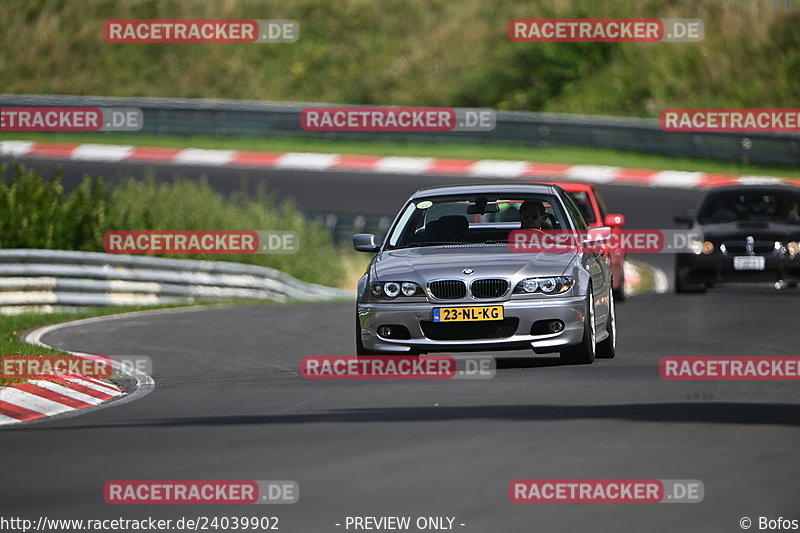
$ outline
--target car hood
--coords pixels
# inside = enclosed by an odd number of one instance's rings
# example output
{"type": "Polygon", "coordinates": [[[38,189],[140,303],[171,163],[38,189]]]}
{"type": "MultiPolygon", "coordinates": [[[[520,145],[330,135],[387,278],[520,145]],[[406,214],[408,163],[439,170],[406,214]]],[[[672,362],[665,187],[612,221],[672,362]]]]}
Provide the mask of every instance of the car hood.
{"type": "Polygon", "coordinates": [[[757,241],[765,241],[774,240],[784,242],[800,239],[800,225],[769,221],[740,221],[727,223],[702,225],[698,227],[703,233],[705,239],[713,241],[744,240],[747,236],[751,236],[757,241]]]}
{"type": "Polygon", "coordinates": [[[562,275],[575,257],[576,252],[562,253],[522,253],[512,252],[506,244],[499,245],[450,246],[444,247],[423,247],[384,251],[378,255],[372,265],[373,279],[379,281],[409,281],[424,282],[434,279],[444,278],[461,279],[474,279],[488,277],[502,277],[506,278],[519,277],[554,276],[562,275]],[[465,275],[462,270],[470,268],[475,272],[465,275]]]}

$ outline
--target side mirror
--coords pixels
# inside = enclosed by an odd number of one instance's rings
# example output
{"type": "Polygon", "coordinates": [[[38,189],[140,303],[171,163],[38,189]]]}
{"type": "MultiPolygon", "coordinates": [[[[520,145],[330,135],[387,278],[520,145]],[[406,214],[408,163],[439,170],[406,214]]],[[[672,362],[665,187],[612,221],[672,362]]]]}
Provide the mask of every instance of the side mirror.
{"type": "Polygon", "coordinates": [[[694,210],[682,210],[675,213],[673,217],[674,222],[681,224],[687,224],[687,225],[692,223],[694,219],[694,210]]]}
{"type": "Polygon", "coordinates": [[[606,226],[601,227],[589,228],[586,233],[586,235],[582,242],[587,245],[599,244],[603,244],[609,241],[611,237],[611,228],[606,226]]]}
{"type": "Polygon", "coordinates": [[[612,214],[605,215],[604,222],[604,226],[615,227],[622,227],[625,223],[625,217],[621,214],[616,213],[612,214]]]}
{"type": "Polygon", "coordinates": [[[353,245],[355,250],[360,252],[377,253],[381,247],[375,243],[375,234],[355,234],[353,237],[353,245]]]}

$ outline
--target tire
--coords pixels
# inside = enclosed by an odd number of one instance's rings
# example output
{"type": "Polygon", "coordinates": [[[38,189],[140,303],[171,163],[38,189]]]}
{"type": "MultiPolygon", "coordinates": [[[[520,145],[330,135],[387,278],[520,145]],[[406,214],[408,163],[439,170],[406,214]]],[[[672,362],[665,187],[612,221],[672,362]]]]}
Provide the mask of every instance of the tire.
{"type": "Polygon", "coordinates": [[[561,360],[569,364],[590,364],[594,361],[596,352],[595,333],[595,323],[594,300],[592,289],[590,285],[585,314],[583,338],[580,344],[575,346],[566,348],[560,351],[561,360]]]}
{"type": "Polygon", "coordinates": [[[622,302],[626,301],[625,288],[624,265],[624,260],[623,262],[623,266],[620,271],[620,275],[619,288],[613,290],[614,292],[614,297],[617,301],[622,302]]]}
{"type": "Polygon", "coordinates": [[[608,337],[597,345],[596,358],[614,358],[616,354],[616,323],[615,302],[614,291],[612,290],[609,294],[609,313],[606,325],[606,330],[608,333],[608,337]]]}
{"type": "Polygon", "coordinates": [[[686,282],[686,278],[688,274],[687,270],[676,265],[675,278],[675,292],[683,294],[690,293],[705,293],[707,288],[705,283],[696,283],[694,284],[686,282]]]}

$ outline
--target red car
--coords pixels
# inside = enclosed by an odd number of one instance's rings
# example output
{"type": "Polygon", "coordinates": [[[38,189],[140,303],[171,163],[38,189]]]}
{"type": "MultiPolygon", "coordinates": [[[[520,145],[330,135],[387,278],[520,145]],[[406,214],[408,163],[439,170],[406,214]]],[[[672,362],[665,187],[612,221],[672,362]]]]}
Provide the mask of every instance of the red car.
{"type": "MultiPolygon", "coordinates": [[[[551,183],[559,186],[569,193],[581,210],[587,223],[591,227],[597,227],[608,226],[615,235],[613,242],[620,243],[619,233],[625,222],[625,217],[618,213],[610,213],[606,203],[602,196],[593,184],[577,182],[546,181],[543,183],[551,183]]],[[[613,277],[613,285],[614,295],[618,302],[625,299],[624,288],[624,265],[625,253],[618,247],[609,246],[606,254],[609,259],[613,277]]]]}

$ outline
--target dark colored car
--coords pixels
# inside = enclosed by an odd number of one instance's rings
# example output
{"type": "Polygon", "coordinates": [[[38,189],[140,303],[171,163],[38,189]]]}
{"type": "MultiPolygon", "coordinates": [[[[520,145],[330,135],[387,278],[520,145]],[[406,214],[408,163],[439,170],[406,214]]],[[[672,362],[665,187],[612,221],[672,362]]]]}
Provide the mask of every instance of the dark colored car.
{"type": "Polygon", "coordinates": [[[800,189],[786,185],[734,185],[711,189],[703,196],[695,210],[676,213],[675,221],[703,233],[703,240],[690,243],[691,253],[676,254],[675,287],[677,292],[702,292],[715,283],[728,282],[775,282],[777,286],[796,284],[800,276],[800,189]]]}

